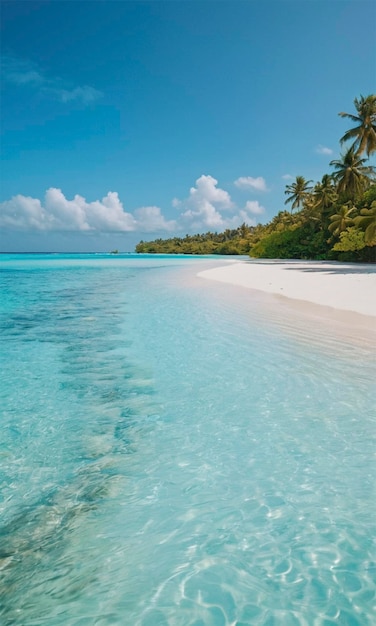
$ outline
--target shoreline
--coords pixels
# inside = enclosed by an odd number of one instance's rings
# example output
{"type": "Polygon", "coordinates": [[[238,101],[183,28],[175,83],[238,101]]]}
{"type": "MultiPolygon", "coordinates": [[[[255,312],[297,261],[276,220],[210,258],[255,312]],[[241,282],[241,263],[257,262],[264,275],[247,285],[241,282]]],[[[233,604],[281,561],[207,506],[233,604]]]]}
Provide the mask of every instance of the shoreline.
{"type": "MultiPolygon", "coordinates": [[[[372,318],[376,317],[376,266],[358,265],[348,263],[290,260],[265,260],[230,261],[225,265],[198,272],[198,277],[266,293],[303,304],[316,305],[349,314],[358,314],[372,318]]],[[[375,322],[373,318],[369,321],[375,322]]]]}

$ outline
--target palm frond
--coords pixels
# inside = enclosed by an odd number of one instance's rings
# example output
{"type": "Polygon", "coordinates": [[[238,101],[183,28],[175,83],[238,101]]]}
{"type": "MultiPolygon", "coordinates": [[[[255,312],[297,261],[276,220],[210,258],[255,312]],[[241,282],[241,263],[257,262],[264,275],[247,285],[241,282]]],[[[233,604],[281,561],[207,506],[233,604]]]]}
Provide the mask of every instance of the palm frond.
{"type": "Polygon", "coordinates": [[[354,138],[358,139],[359,135],[360,132],[362,128],[361,126],[357,126],[357,127],[348,130],[343,136],[340,140],[340,143],[343,143],[349,140],[354,138]]]}
{"type": "Polygon", "coordinates": [[[341,112],[337,114],[342,117],[347,117],[351,119],[352,121],[357,122],[361,122],[361,119],[357,116],[345,112],[341,112]]]}

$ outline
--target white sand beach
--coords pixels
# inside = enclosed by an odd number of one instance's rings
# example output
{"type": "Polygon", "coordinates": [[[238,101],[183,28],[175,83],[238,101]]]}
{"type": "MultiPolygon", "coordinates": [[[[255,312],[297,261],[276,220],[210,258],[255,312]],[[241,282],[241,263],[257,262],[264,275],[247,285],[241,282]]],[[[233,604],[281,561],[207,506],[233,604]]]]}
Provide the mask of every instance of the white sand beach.
{"type": "Polygon", "coordinates": [[[198,274],[199,277],[257,290],[293,299],[346,311],[358,313],[369,316],[376,317],[376,266],[372,265],[347,263],[285,260],[245,260],[241,262],[229,262],[223,266],[203,271],[198,274]]]}

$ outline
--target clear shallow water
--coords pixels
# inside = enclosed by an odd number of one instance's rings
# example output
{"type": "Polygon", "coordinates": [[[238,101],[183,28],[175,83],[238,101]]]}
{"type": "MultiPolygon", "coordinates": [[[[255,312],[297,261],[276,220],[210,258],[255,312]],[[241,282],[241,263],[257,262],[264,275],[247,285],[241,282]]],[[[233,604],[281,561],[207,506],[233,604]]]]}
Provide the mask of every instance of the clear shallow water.
{"type": "Polygon", "coordinates": [[[0,619],[2,624],[42,625],[235,626],[254,625],[373,625],[376,619],[375,486],[375,362],[371,348],[339,343],[334,335],[317,336],[310,324],[299,324],[251,295],[190,276],[210,262],[190,258],[77,256],[2,256],[1,333],[2,345],[0,469],[1,499],[0,619]]]}

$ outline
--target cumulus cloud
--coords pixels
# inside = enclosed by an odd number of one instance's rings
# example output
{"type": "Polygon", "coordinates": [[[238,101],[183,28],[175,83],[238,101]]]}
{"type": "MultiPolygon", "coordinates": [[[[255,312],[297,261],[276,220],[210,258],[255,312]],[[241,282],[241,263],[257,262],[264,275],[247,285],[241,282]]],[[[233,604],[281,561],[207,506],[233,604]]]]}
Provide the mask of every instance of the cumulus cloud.
{"type": "Polygon", "coordinates": [[[196,232],[206,230],[221,231],[227,228],[235,228],[244,222],[254,224],[254,217],[262,214],[265,210],[258,201],[249,200],[241,210],[235,205],[227,191],[219,187],[216,179],[208,175],[203,175],[196,180],[195,186],[190,189],[188,197],[182,200],[175,198],[172,203],[177,213],[176,219],[167,219],[159,206],[143,206],[130,212],[126,212],[117,192],[110,192],[100,200],[89,201],[79,194],[69,200],[59,188],[48,189],[43,200],[19,194],[0,204],[0,227],[10,230],[34,232],[66,232],[89,233],[140,232],[177,232],[182,230],[196,232]]]}
{"type": "Polygon", "coordinates": [[[333,154],[333,150],[327,147],[320,144],[320,145],[317,146],[316,151],[319,154],[327,155],[331,155],[333,154]]]}
{"type": "Polygon", "coordinates": [[[76,194],[72,200],[68,200],[59,188],[51,188],[46,192],[43,204],[39,199],[20,195],[15,196],[10,200],[0,203],[0,226],[14,230],[41,231],[52,231],[59,232],[63,231],[88,232],[125,232],[134,231],[153,232],[159,230],[173,230],[177,224],[173,221],[168,221],[163,217],[159,208],[154,206],[138,208],[133,214],[125,212],[117,192],[110,192],[100,201],[89,202],[83,197],[76,194]]]}
{"type": "Polygon", "coordinates": [[[255,215],[259,215],[265,212],[265,208],[264,207],[260,205],[258,201],[247,201],[246,205],[245,206],[245,210],[250,214],[255,215]]]}
{"type": "Polygon", "coordinates": [[[88,104],[100,98],[103,94],[93,87],[86,85],[74,85],[68,84],[57,77],[49,77],[35,64],[29,61],[13,57],[8,55],[4,55],[1,67],[3,80],[19,87],[27,87],[31,89],[37,90],[45,95],[61,102],[66,103],[74,101],[88,104]]]}
{"type": "Polygon", "coordinates": [[[282,179],[287,180],[292,180],[294,177],[293,176],[289,174],[284,174],[286,175],[282,175],[282,179]]]}
{"type": "Polygon", "coordinates": [[[181,213],[177,224],[182,224],[185,229],[197,232],[207,229],[211,230],[220,231],[229,228],[235,228],[244,222],[251,224],[255,223],[253,216],[258,215],[264,212],[264,208],[256,201],[248,201],[243,209],[238,209],[232,200],[228,192],[218,187],[218,181],[211,176],[203,175],[196,180],[196,186],[191,188],[188,198],[184,200],[174,199],[173,204],[181,213]]]}
{"type": "Polygon", "coordinates": [[[191,188],[187,199],[181,201],[175,198],[173,202],[174,206],[182,211],[180,218],[185,225],[197,230],[208,228],[217,230],[226,228],[226,221],[219,210],[224,210],[233,209],[234,205],[228,192],[218,187],[218,181],[210,175],[203,175],[196,180],[196,186],[191,188]]]}
{"type": "Polygon", "coordinates": [[[256,225],[258,221],[255,216],[259,216],[265,212],[265,208],[260,205],[258,201],[247,201],[245,207],[239,210],[235,216],[230,220],[227,226],[229,228],[237,228],[240,224],[245,223],[251,226],[256,225]]]}
{"type": "Polygon", "coordinates": [[[136,222],[136,230],[140,230],[144,232],[155,232],[160,230],[173,231],[178,228],[177,222],[174,220],[166,220],[163,215],[160,208],[156,206],[148,206],[139,208],[134,211],[134,215],[136,222]]]}
{"type": "Polygon", "coordinates": [[[207,201],[224,209],[229,209],[234,206],[232,201],[228,192],[222,189],[217,187],[218,181],[210,175],[203,175],[196,180],[196,187],[191,187],[190,192],[190,200],[194,206],[198,207],[203,201],[207,201]]]}
{"type": "Polygon", "coordinates": [[[239,188],[247,190],[266,191],[268,190],[266,184],[266,182],[264,178],[260,176],[255,178],[249,176],[247,177],[240,177],[234,181],[234,185],[239,188]]]}

